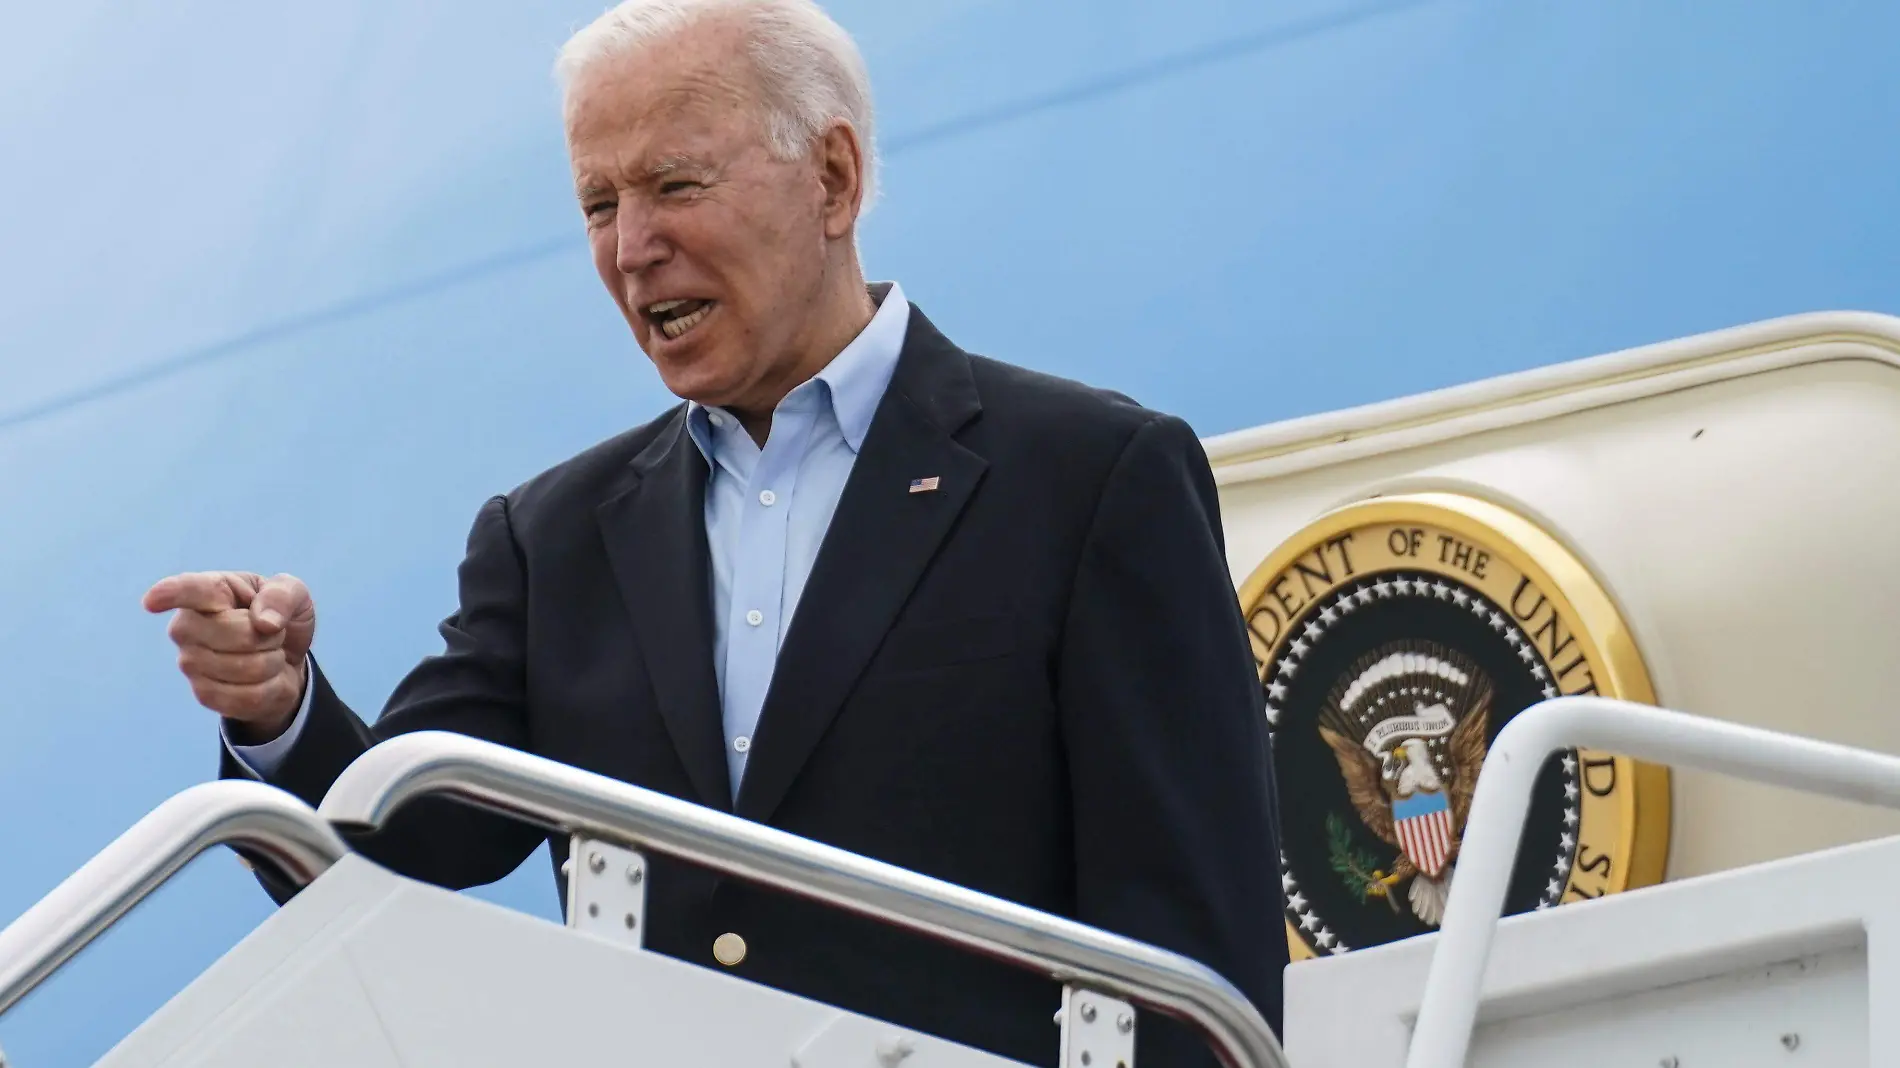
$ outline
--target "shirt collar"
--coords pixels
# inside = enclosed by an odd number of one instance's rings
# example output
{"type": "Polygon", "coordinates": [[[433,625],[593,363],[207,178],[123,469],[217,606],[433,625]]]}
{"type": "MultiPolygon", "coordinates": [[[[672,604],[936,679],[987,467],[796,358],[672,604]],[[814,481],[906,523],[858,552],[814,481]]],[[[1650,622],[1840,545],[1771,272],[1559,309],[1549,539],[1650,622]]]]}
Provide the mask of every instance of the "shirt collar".
{"type": "MultiPolygon", "coordinates": [[[[859,451],[878,407],[893,375],[908,332],[909,304],[897,282],[873,283],[869,288],[878,308],[872,319],[860,333],[813,378],[826,386],[818,393],[827,397],[843,438],[854,454],[859,451]]],[[[709,463],[716,463],[715,433],[709,419],[709,410],[696,402],[688,402],[687,432],[709,463]]]]}
{"type": "Polygon", "coordinates": [[[828,386],[834,414],[847,443],[854,453],[858,452],[892,376],[906,339],[910,306],[897,282],[873,285],[872,292],[880,304],[870,323],[816,377],[828,386]],[[879,298],[878,289],[886,290],[879,298]]]}

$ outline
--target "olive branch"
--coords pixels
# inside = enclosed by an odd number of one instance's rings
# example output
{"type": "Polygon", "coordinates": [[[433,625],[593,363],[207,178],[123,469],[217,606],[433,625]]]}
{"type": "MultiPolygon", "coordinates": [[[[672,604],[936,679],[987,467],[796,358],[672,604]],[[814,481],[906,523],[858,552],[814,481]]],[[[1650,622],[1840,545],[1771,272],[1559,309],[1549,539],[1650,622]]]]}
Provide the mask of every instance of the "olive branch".
{"type": "Polygon", "coordinates": [[[1371,899],[1376,886],[1383,894],[1384,884],[1378,873],[1379,867],[1377,857],[1365,850],[1354,846],[1350,828],[1337,814],[1329,813],[1325,821],[1328,839],[1330,865],[1342,878],[1362,902],[1371,899]]]}

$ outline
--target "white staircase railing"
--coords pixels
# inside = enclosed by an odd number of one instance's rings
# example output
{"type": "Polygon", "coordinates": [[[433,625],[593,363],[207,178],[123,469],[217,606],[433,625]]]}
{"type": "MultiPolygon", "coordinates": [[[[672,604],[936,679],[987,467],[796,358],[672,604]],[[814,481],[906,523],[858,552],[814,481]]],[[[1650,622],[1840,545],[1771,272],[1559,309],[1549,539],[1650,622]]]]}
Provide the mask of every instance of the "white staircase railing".
{"type": "MultiPolygon", "coordinates": [[[[319,812],[338,826],[376,828],[409,801],[425,796],[448,797],[553,830],[655,851],[926,935],[1042,974],[1067,985],[1163,1012],[1196,1028],[1231,1068],[1286,1068],[1287,1061],[1270,1028],[1243,995],[1217,973],[1186,957],[619,781],[462,735],[419,731],[382,742],[350,765],[325,797],[319,812]]],[[[1065,1052],[1077,1019],[1063,1018],[1065,1052]]]]}
{"type": "Polygon", "coordinates": [[[1459,865],[1436,944],[1408,1056],[1406,1068],[1457,1068],[1464,1064],[1482,991],[1483,977],[1538,773],[1551,752],[1576,747],[1595,748],[1654,762],[1720,773],[1767,784],[1885,807],[1900,808],[1900,758],[1649,706],[1598,697],[1568,697],[1542,702],[1518,714],[1499,732],[1482,767],[1461,847],[1459,865]]]}
{"type": "Polygon", "coordinates": [[[348,851],[343,841],[315,812],[288,793],[256,782],[224,781],[195,785],[168,799],[127,830],[0,933],[0,1014],[5,1012],[197,855],[219,844],[238,846],[277,869],[286,879],[301,887],[314,880],[348,851]]]}
{"type": "MultiPolygon", "coordinates": [[[[1069,987],[1065,1005],[1084,992],[1163,1012],[1194,1026],[1232,1068],[1286,1068],[1288,1062],[1272,1032],[1244,996],[1213,971],[1185,957],[638,787],[466,736],[427,731],[394,738],[371,749],[344,772],[316,812],[272,786],[233,780],[191,787],[156,808],[0,933],[0,1014],[5,1012],[190,860],[219,843],[238,846],[300,887],[315,880],[348,851],[337,829],[379,827],[408,802],[426,795],[450,798],[583,839],[658,852],[906,929],[1043,974],[1069,987]]],[[[1436,943],[1406,1061],[1408,1068],[1458,1068],[1468,1052],[1489,956],[1537,775],[1551,752],[1582,746],[1880,806],[1900,808],[1900,758],[1612,699],[1576,696],[1544,702],[1520,713],[1500,731],[1482,768],[1461,849],[1460,866],[1436,943]]],[[[1079,1021],[1063,1019],[1065,1059],[1079,1021]]]]}

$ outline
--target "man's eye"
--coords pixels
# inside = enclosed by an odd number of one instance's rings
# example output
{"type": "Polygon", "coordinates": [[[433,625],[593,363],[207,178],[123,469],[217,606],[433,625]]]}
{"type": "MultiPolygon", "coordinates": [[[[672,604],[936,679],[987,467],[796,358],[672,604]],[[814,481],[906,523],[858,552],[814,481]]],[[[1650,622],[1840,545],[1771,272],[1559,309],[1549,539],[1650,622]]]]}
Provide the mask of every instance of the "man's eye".
{"type": "Polygon", "coordinates": [[[687,180],[670,180],[660,185],[660,192],[664,195],[669,195],[694,189],[699,187],[699,183],[687,180]]]}
{"type": "Polygon", "coordinates": [[[586,215],[590,218],[596,217],[614,208],[615,202],[602,200],[587,204],[584,209],[586,215]]]}

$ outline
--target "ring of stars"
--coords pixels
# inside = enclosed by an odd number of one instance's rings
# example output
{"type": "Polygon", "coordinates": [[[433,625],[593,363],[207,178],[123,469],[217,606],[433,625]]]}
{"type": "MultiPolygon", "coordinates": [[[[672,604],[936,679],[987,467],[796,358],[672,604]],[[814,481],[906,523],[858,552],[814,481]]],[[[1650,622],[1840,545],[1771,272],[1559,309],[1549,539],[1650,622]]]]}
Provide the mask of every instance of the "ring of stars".
{"type": "MultiPolygon", "coordinates": [[[[1430,597],[1467,610],[1502,636],[1540,685],[1545,699],[1560,695],[1530,635],[1508,614],[1500,611],[1485,597],[1434,577],[1399,574],[1342,586],[1321,603],[1319,612],[1304,625],[1298,638],[1284,646],[1266,676],[1266,710],[1270,735],[1277,730],[1283,702],[1303,660],[1330,628],[1375,600],[1395,597],[1430,597]]],[[[1576,751],[1563,754],[1563,827],[1555,857],[1535,909],[1541,911],[1559,903],[1568,883],[1575,859],[1580,811],[1580,791],[1576,751]]],[[[1301,891],[1283,853],[1281,859],[1283,892],[1289,921],[1311,936],[1311,942],[1332,955],[1350,950],[1324,922],[1301,891]]],[[[1427,743],[1434,761],[1447,776],[1451,773],[1445,738],[1434,738],[1427,743]]],[[[1443,692],[1422,687],[1408,687],[1400,693],[1420,698],[1429,692],[1435,700],[1445,700],[1443,692]]],[[[1359,717],[1369,725],[1376,710],[1369,709],[1359,717]]]]}

